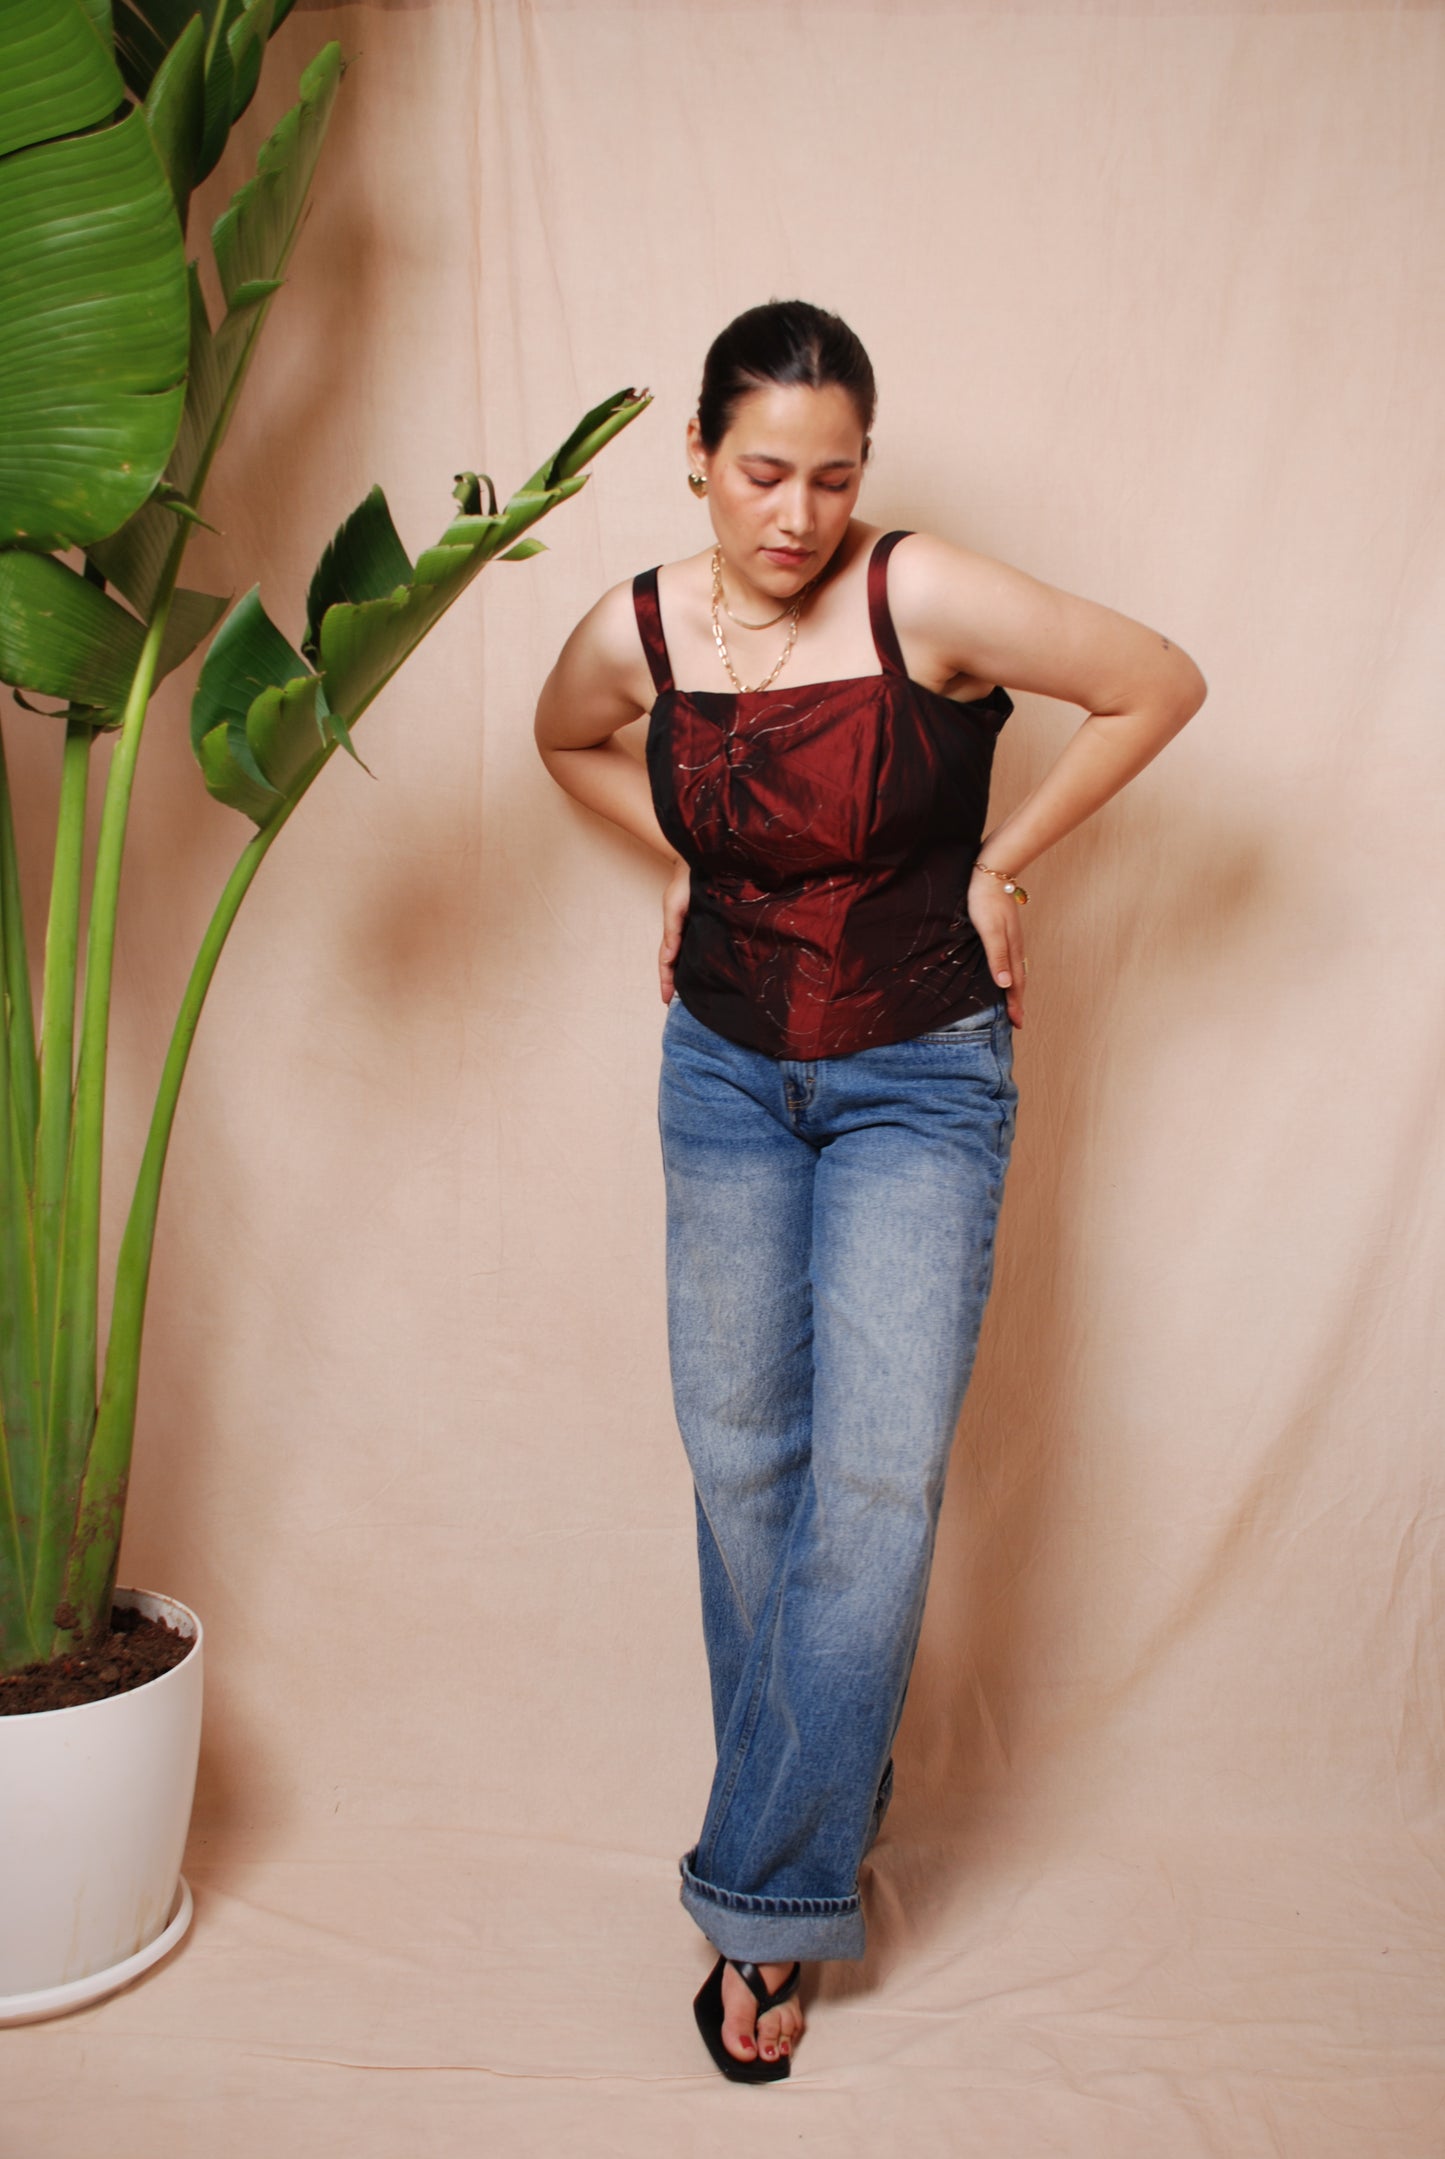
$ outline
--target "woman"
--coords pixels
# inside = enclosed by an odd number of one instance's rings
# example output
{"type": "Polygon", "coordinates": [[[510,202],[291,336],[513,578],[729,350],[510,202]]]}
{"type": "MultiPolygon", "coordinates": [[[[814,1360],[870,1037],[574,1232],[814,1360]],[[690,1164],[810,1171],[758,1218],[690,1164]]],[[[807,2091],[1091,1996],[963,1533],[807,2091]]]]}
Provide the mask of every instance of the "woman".
{"type": "Polygon", "coordinates": [[[687,481],[711,513],[711,544],[608,591],[570,635],[540,699],[535,732],[546,766],[566,790],[668,859],[658,971],[664,1005],[660,1117],[666,1190],[669,1345],[676,1413],[695,1480],[703,1613],[719,1761],[700,1837],[682,1863],[682,1901],[719,1953],[694,2009],[714,2062],[741,2082],[786,2076],[803,2021],[796,1994],[802,1960],[863,1955],[858,1869],[889,1801],[893,1740],[916,1647],[949,1448],[975,1355],[1015,1114],[1011,1035],[1025,1016],[1020,873],[1140,771],[1203,703],[1201,672],[1172,641],[1126,617],[924,533],[886,533],[856,518],[876,395],[867,353],[839,318],[796,301],[750,309],[709,350],[697,414],[687,425],[687,481]],[[993,744],[1013,705],[1002,684],[1083,705],[1088,715],[1034,792],[984,833],[993,744]],[[612,737],[650,709],[646,771],[612,737]]]}

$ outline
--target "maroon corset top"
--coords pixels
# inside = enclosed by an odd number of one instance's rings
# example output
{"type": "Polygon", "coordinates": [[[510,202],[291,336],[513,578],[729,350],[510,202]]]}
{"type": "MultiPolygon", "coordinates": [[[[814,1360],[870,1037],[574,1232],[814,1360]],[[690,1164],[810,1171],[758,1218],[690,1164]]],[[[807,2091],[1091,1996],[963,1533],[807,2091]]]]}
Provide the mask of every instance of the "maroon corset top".
{"type": "Polygon", "coordinates": [[[657,694],[648,728],[647,757],[653,802],[663,833],[692,870],[689,909],[675,972],[675,988],[690,1012],[716,1033],[774,1057],[805,1060],[852,1053],[931,1031],[980,1009],[1000,996],[966,906],[971,870],[983,837],[994,742],[1014,705],[1002,686],[965,704],[910,679],[887,605],[887,562],[902,530],[880,536],[868,564],[868,602],[880,673],[762,691],[682,691],[673,684],[653,568],[632,581],[637,620],[657,694]]]}

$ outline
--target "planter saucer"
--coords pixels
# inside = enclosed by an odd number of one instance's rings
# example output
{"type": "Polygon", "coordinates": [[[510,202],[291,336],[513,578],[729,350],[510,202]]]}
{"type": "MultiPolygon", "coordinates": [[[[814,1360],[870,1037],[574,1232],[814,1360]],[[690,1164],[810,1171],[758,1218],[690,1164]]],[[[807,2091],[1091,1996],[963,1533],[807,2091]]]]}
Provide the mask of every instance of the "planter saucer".
{"type": "Polygon", "coordinates": [[[185,1935],[193,1915],[193,1898],[184,1875],[179,1880],[171,1917],[162,1932],[150,1943],[124,1960],[80,1979],[33,1992],[0,1997],[0,2027],[42,2020],[91,2004],[121,1989],[160,1960],[185,1935]]]}

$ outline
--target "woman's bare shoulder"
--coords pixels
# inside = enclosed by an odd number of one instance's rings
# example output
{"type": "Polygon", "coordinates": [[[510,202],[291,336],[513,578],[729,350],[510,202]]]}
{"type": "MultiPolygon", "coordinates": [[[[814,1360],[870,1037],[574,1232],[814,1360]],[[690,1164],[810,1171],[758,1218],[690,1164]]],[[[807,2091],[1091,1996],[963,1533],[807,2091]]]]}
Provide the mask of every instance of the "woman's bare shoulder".
{"type": "Polygon", "coordinates": [[[566,747],[573,741],[592,741],[626,724],[651,707],[655,695],[638,625],[633,597],[633,583],[630,577],[606,589],[581,618],[567,637],[544,686],[538,706],[538,731],[566,747]]]}
{"type": "Polygon", "coordinates": [[[1090,711],[1114,710],[1150,696],[1201,703],[1206,685],[1196,665],[1173,639],[1105,605],[1054,586],[1005,561],[920,531],[900,542],[889,588],[890,608],[901,639],[912,642],[928,666],[1080,704],[1090,711]]]}
{"type": "Polygon", "coordinates": [[[631,577],[608,587],[579,620],[563,646],[559,664],[582,665],[620,682],[636,677],[645,682],[648,674],[635,607],[631,577]]]}
{"type": "Polygon", "coordinates": [[[1025,575],[1010,564],[929,531],[908,531],[896,545],[890,569],[890,596],[894,606],[925,613],[941,599],[956,604],[960,594],[984,593],[999,580],[1025,575]]]}

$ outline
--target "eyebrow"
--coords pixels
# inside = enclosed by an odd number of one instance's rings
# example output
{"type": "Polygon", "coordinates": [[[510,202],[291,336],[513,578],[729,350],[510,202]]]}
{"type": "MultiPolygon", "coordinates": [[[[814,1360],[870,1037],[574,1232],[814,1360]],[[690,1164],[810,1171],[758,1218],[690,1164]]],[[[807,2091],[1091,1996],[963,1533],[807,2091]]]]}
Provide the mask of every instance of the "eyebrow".
{"type": "MultiPolygon", "coordinates": [[[[740,461],[760,462],[782,470],[792,469],[790,462],[767,453],[743,451],[738,453],[740,461]]],[[[820,471],[856,469],[857,460],[840,458],[823,462],[813,469],[820,471]]]]}

